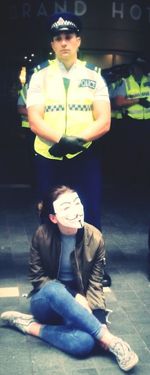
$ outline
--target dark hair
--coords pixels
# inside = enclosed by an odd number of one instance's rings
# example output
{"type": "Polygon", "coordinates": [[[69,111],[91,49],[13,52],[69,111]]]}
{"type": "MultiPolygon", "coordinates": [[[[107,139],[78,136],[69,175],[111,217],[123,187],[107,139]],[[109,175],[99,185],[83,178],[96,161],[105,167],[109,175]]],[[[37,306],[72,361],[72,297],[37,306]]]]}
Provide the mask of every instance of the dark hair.
{"type": "Polygon", "coordinates": [[[53,202],[62,194],[66,192],[73,192],[75,191],[68,186],[62,185],[58,185],[60,186],[53,187],[45,197],[43,200],[42,205],[42,207],[40,215],[41,222],[44,223],[49,221],[49,215],[51,214],[55,214],[53,206],[53,202]]]}

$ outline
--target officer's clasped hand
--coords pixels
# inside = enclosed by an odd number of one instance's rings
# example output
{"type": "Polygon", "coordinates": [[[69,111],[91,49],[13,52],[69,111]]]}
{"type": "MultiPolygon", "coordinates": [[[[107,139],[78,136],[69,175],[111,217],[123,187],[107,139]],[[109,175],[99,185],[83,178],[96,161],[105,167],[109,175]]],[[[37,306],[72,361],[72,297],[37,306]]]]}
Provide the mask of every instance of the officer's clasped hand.
{"type": "Polygon", "coordinates": [[[85,149],[83,145],[84,145],[86,141],[83,139],[78,137],[72,136],[64,136],[60,139],[59,143],[55,143],[49,150],[49,153],[54,156],[57,157],[62,157],[66,155],[67,154],[74,154],[78,152],[82,151],[85,149]]]}
{"type": "Polygon", "coordinates": [[[150,102],[145,98],[140,98],[139,100],[139,104],[143,106],[145,108],[149,108],[150,106],[150,102]]]}

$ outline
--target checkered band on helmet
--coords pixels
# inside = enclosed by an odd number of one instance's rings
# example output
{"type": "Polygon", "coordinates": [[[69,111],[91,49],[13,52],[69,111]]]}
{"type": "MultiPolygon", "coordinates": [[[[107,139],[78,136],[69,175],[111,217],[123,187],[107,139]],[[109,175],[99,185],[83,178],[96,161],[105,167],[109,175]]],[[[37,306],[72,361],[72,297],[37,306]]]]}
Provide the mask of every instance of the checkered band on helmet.
{"type": "Polygon", "coordinates": [[[60,17],[57,22],[56,22],[51,26],[51,30],[54,28],[61,28],[66,27],[68,29],[69,27],[73,28],[71,27],[77,28],[75,24],[73,22],[66,20],[65,20],[61,17],[60,17]]]}

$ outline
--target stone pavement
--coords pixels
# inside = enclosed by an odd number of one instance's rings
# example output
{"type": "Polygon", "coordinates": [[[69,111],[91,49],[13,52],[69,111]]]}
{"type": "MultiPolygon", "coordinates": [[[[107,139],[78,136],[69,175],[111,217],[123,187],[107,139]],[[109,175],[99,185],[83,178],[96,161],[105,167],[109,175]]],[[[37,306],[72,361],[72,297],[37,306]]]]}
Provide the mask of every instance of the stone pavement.
{"type": "MultiPolygon", "coordinates": [[[[148,229],[150,224],[149,209],[149,189],[140,187],[124,188],[106,186],[104,189],[103,198],[102,222],[107,252],[107,270],[112,278],[112,287],[105,290],[107,305],[113,312],[110,317],[111,323],[110,327],[112,331],[128,341],[139,356],[140,361],[136,368],[129,372],[138,375],[150,375],[150,284],[147,276],[148,262],[148,229]]],[[[29,307],[26,295],[31,288],[27,279],[28,265],[28,251],[32,234],[38,223],[32,196],[30,189],[0,189],[0,204],[1,208],[0,221],[0,313],[6,310],[18,310],[27,313],[29,307]]],[[[94,352],[88,359],[75,359],[65,354],[34,337],[24,335],[14,330],[5,327],[0,322],[0,375],[102,375],[118,375],[122,373],[111,354],[94,352]]]]}

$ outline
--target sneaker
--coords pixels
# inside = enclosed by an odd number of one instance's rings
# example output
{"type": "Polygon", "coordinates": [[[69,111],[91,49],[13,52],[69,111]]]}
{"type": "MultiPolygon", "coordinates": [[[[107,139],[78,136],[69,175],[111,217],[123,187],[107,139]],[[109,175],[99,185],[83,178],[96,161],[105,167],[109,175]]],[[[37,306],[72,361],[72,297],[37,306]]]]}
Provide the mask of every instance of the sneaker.
{"type": "Polygon", "coordinates": [[[128,343],[117,337],[115,337],[112,342],[109,348],[109,349],[115,356],[119,366],[122,370],[127,371],[128,371],[134,367],[138,362],[138,357],[136,353],[131,349],[128,343]]]}
{"type": "Polygon", "coordinates": [[[20,331],[24,333],[28,333],[28,329],[29,325],[33,322],[35,322],[33,315],[25,314],[15,311],[7,311],[3,313],[2,313],[0,317],[8,326],[17,328],[20,331]]]}

